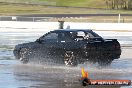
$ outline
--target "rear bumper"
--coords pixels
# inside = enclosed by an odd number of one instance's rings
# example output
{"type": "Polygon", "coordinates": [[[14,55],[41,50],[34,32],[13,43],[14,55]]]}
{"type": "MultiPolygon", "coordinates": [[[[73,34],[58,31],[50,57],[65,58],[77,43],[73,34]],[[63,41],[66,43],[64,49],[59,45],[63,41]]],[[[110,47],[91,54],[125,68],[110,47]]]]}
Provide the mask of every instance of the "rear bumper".
{"type": "Polygon", "coordinates": [[[121,49],[118,49],[114,50],[91,50],[87,51],[89,50],[85,51],[83,54],[79,54],[85,58],[98,60],[99,59],[111,59],[112,60],[120,58],[121,53],[121,49]]]}

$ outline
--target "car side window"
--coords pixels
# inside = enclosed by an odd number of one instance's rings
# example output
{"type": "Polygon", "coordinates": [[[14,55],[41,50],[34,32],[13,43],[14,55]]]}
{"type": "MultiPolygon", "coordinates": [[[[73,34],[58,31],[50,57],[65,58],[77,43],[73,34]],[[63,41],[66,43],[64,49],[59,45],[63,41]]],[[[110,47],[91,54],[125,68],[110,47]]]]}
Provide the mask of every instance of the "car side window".
{"type": "Polygon", "coordinates": [[[58,42],[58,34],[56,33],[50,33],[48,34],[41,39],[42,41],[47,42],[58,42]]]}
{"type": "Polygon", "coordinates": [[[72,42],[72,37],[71,39],[70,35],[67,34],[69,33],[59,33],[59,38],[58,36],[59,42],[72,42]]]}

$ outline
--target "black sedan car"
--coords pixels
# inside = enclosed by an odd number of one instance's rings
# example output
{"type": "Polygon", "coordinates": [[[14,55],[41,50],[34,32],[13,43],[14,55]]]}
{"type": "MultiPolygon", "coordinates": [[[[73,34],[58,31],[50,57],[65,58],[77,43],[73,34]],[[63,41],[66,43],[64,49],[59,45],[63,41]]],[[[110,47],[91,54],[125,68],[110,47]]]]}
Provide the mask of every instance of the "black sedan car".
{"type": "Polygon", "coordinates": [[[59,63],[72,66],[75,66],[81,63],[83,63],[87,61],[94,63],[98,63],[100,65],[109,65],[114,59],[118,59],[120,57],[121,53],[121,48],[119,42],[118,43],[117,39],[104,39],[100,36],[91,30],[87,29],[60,29],[52,31],[51,31],[45,34],[34,42],[25,43],[16,45],[14,51],[14,56],[18,59],[23,63],[27,63],[33,60],[33,59],[38,60],[40,60],[41,57],[41,61],[52,61],[55,63],[59,63]]]}

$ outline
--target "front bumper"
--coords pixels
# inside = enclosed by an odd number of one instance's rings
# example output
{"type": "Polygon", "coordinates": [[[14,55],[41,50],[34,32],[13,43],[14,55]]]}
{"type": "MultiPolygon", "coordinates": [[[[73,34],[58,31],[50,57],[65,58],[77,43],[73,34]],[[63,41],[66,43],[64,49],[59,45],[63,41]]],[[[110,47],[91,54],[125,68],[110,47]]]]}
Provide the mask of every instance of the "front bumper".
{"type": "Polygon", "coordinates": [[[13,52],[14,55],[16,59],[20,59],[19,51],[21,50],[14,49],[13,52]]]}

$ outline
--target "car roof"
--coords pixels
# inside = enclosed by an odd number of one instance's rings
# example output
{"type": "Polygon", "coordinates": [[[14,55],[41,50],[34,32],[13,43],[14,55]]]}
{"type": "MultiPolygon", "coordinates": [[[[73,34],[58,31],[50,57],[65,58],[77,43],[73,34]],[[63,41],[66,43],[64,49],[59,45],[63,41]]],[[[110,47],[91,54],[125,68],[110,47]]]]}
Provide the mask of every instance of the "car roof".
{"type": "Polygon", "coordinates": [[[93,31],[89,29],[56,29],[58,30],[54,30],[54,32],[73,32],[84,31],[84,32],[93,31]]]}

